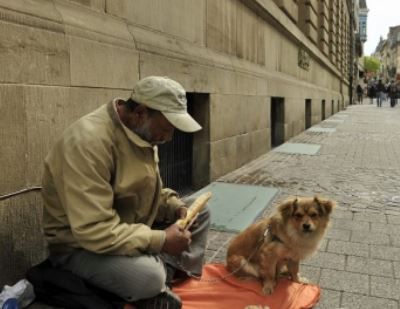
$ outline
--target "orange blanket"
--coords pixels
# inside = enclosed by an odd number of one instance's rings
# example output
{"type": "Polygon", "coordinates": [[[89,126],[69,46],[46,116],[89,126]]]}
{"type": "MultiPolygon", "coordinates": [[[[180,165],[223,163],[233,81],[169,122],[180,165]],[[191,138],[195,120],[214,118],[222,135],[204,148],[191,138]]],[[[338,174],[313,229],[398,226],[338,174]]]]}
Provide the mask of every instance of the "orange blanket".
{"type": "Polygon", "coordinates": [[[311,308],[318,303],[320,295],[320,287],[313,285],[306,285],[295,283],[286,279],[279,280],[278,284],[273,294],[266,296],[261,294],[261,284],[255,280],[241,280],[229,274],[224,265],[220,264],[208,264],[204,266],[202,280],[192,279],[188,280],[173,288],[174,292],[178,294],[181,298],[183,303],[183,309],[199,309],[203,308],[212,309],[242,309],[252,305],[256,308],[265,309],[304,309],[311,308]]]}

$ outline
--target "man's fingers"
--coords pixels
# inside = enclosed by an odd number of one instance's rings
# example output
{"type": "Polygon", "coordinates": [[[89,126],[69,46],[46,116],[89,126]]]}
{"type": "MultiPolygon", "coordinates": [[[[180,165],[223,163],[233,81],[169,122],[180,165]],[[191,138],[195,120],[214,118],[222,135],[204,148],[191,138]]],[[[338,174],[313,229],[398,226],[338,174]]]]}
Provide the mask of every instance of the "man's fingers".
{"type": "Polygon", "coordinates": [[[186,229],[183,231],[183,233],[184,237],[188,239],[192,238],[191,237],[191,232],[186,229]]]}
{"type": "Polygon", "coordinates": [[[177,215],[179,219],[185,219],[187,215],[187,208],[185,207],[181,207],[176,211],[178,211],[177,215]]]}
{"type": "Polygon", "coordinates": [[[185,228],[187,230],[189,230],[192,225],[194,225],[199,215],[199,214],[198,212],[195,216],[188,224],[185,228]]]}
{"type": "Polygon", "coordinates": [[[187,246],[189,246],[192,240],[191,239],[191,232],[190,232],[187,230],[184,231],[184,236],[187,240],[187,246]]]}
{"type": "Polygon", "coordinates": [[[185,219],[187,215],[187,209],[185,206],[184,208],[180,208],[182,209],[180,215],[181,215],[181,219],[185,219]]]}

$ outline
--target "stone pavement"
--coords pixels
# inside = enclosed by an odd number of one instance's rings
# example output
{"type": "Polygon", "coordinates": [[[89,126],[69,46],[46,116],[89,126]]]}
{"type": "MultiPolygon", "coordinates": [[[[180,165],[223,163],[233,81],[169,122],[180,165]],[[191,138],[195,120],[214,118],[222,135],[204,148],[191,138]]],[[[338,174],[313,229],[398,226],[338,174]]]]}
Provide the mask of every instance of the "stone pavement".
{"type": "MultiPolygon", "coordinates": [[[[356,309],[399,308],[400,292],[400,190],[400,106],[391,109],[388,102],[384,102],[381,109],[365,100],[364,105],[351,106],[315,126],[337,128],[335,133],[319,133],[306,131],[291,139],[290,142],[317,144],[322,145],[318,155],[312,156],[308,155],[288,154],[271,151],[241,168],[219,179],[224,182],[274,187],[281,189],[279,195],[275,198],[274,203],[292,195],[309,196],[317,194],[336,200],[338,205],[333,214],[332,226],[319,251],[312,259],[303,262],[300,270],[303,276],[320,285],[322,289],[322,297],[318,309],[356,309]]],[[[227,243],[235,234],[211,231],[207,252],[207,262],[224,262],[227,243]]],[[[268,207],[266,214],[272,209],[268,207]]]]}

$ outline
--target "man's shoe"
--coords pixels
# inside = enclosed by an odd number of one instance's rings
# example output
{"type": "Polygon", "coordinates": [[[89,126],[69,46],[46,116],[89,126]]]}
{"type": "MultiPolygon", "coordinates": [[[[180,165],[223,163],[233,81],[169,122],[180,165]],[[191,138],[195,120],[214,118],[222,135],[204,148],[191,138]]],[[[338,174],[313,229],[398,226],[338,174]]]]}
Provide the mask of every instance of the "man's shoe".
{"type": "Polygon", "coordinates": [[[170,287],[176,272],[176,268],[175,268],[171,265],[167,263],[165,264],[166,274],[166,284],[170,287]]]}
{"type": "Polygon", "coordinates": [[[135,303],[135,306],[139,309],[180,309],[182,308],[182,304],[180,298],[174,293],[169,289],[168,288],[165,292],[161,293],[154,297],[147,299],[140,300],[135,303]]]}
{"type": "Polygon", "coordinates": [[[175,268],[171,265],[170,264],[166,264],[166,283],[168,287],[173,288],[171,287],[182,282],[189,278],[188,274],[185,272],[179,269],[175,268]]]}

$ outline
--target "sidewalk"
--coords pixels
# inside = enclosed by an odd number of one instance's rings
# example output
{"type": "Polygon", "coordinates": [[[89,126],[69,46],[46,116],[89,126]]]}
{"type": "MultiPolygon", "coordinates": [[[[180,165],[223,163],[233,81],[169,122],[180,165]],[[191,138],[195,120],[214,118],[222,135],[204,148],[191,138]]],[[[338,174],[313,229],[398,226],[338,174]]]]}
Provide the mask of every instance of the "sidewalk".
{"type": "MultiPolygon", "coordinates": [[[[375,309],[379,308],[392,309],[399,309],[400,291],[400,190],[400,106],[391,109],[388,101],[384,102],[382,108],[378,108],[366,99],[363,105],[351,106],[314,127],[323,127],[336,128],[336,132],[324,133],[305,131],[288,142],[315,144],[322,145],[318,155],[308,155],[288,154],[272,151],[241,168],[219,179],[218,181],[280,188],[280,192],[273,202],[277,202],[291,195],[310,196],[317,194],[337,200],[338,207],[333,214],[332,226],[319,251],[313,258],[304,262],[300,268],[301,274],[322,287],[322,297],[318,309],[336,309],[375,309]]],[[[207,262],[224,262],[227,243],[235,234],[210,231],[207,253],[207,262]]]]}

